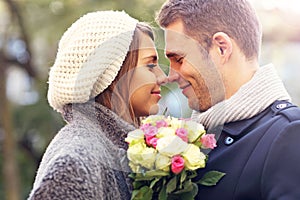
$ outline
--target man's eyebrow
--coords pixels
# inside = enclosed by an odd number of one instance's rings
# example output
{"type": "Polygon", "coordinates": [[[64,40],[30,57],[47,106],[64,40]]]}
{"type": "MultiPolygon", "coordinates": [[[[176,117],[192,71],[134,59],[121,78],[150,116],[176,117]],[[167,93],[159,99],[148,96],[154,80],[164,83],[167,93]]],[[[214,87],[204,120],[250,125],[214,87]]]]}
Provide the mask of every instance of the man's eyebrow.
{"type": "Polygon", "coordinates": [[[185,54],[178,52],[166,52],[166,57],[171,58],[179,56],[183,56],[185,54]]]}

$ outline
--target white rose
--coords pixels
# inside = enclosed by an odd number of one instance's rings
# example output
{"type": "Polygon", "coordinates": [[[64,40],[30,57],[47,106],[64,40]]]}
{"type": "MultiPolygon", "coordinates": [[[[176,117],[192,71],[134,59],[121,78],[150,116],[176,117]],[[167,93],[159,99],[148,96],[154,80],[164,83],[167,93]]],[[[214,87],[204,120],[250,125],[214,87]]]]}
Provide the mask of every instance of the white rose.
{"type": "Polygon", "coordinates": [[[157,145],[156,148],[158,151],[160,153],[166,156],[173,157],[171,156],[177,155],[185,151],[188,146],[188,144],[182,140],[182,139],[175,135],[173,136],[169,136],[161,138],[157,141],[157,145]]]}

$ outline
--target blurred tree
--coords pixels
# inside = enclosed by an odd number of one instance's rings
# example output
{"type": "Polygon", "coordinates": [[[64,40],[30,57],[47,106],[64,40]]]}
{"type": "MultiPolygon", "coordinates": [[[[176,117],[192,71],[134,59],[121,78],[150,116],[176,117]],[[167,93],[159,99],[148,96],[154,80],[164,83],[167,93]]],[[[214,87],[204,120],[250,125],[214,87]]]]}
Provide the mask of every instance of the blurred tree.
{"type": "Polygon", "coordinates": [[[3,145],[2,150],[3,156],[3,174],[5,186],[6,195],[7,199],[12,200],[18,200],[20,192],[19,191],[19,180],[17,163],[16,156],[16,144],[11,122],[11,114],[9,109],[9,105],[8,101],[6,97],[6,83],[5,70],[6,64],[3,58],[1,58],[0,63],[0,121],[0,125],[2,128],[3,139],[2,143],[3,145]]]}
{"type": "MultiPolygon", "coordinates": [[[[29,43],[27,35],[27,32],[25,28],[17,6],[13,1],[9,0],[5,0],[7,7],[10,12],[10,17],[12,22],[17,24],[20,30],[20,38],[24,41],[27,48],[26,54],[27,56],[26,58],[21,60],[16,56],[15,57],[6,53],[3,49],[0,52],[1,61],[0,66],[1,75],[0,76],[1,83],[0,90],[0,94],[1,98],[0,103],[0,123],[3,128],[3,170],[5,186],[5,196],[10,200],[16,200],[20,199],[19,176],[18,167],[16,158],[16,141],[14,135],[13,127],[11,121],[10,107],[6,97],[6,71],[9,66],[13,64],[24,68],[31,77],[35,77],[36,74],[33,67],[32,67],[29,47],[29,43]]],[[[8,30],[5,35],[7,36],[6,39],[9,39],[10,34],[8,30]]]]}

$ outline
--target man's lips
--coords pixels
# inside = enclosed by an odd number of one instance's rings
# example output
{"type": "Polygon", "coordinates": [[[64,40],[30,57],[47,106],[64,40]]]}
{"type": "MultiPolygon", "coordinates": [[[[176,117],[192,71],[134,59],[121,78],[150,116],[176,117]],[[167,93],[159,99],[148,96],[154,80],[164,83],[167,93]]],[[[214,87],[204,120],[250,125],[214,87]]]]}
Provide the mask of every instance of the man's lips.
{"type": "Polygon", "coordinates": [[[180,86],[180,89],[184,90],[186,88],[190,86],[192,84],[187,84],[183,86],[180,86]]]}
{"type": "Polygon", "coordinates": [[[192,85],[188,83],[188,84],[181,86],[180,87],[181,90],[182,88],[182,92],[185,96],[186,94],[187,89],[188,91],[189,86],[190,86],[192,85]]]}

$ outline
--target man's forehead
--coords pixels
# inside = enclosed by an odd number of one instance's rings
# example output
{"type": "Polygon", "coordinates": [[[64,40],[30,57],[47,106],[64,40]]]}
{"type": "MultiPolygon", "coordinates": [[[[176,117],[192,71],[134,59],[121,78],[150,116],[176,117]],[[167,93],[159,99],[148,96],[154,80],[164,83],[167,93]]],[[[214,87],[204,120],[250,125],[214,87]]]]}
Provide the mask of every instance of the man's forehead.
{"type": "Polygon", "coordinates": [[[166,29],[165,32],[165,51],[166,55],[170,54],[179,55],[183,55],[192,50],[192,49],[199,48],[199,44],[197,41],[186,34],[184,33],[168,29],[166,29]]]}
{"type": "Polygon", "coordinates": [[[174,53],[178,53],[182,48],[184,44],[188,38],[185,34],[177,32],[172,30],[167,29],[166,28],[165,33],[166,51],[169,51],[174,53]]]}
{"type": "Polygon", "coordinates": [[[166,40],[170,40],[177,41],[186,40],[190,38],[188,35],[183,32],[175,30],[169,29],[165,29],[165,34],[166,40]]]}

